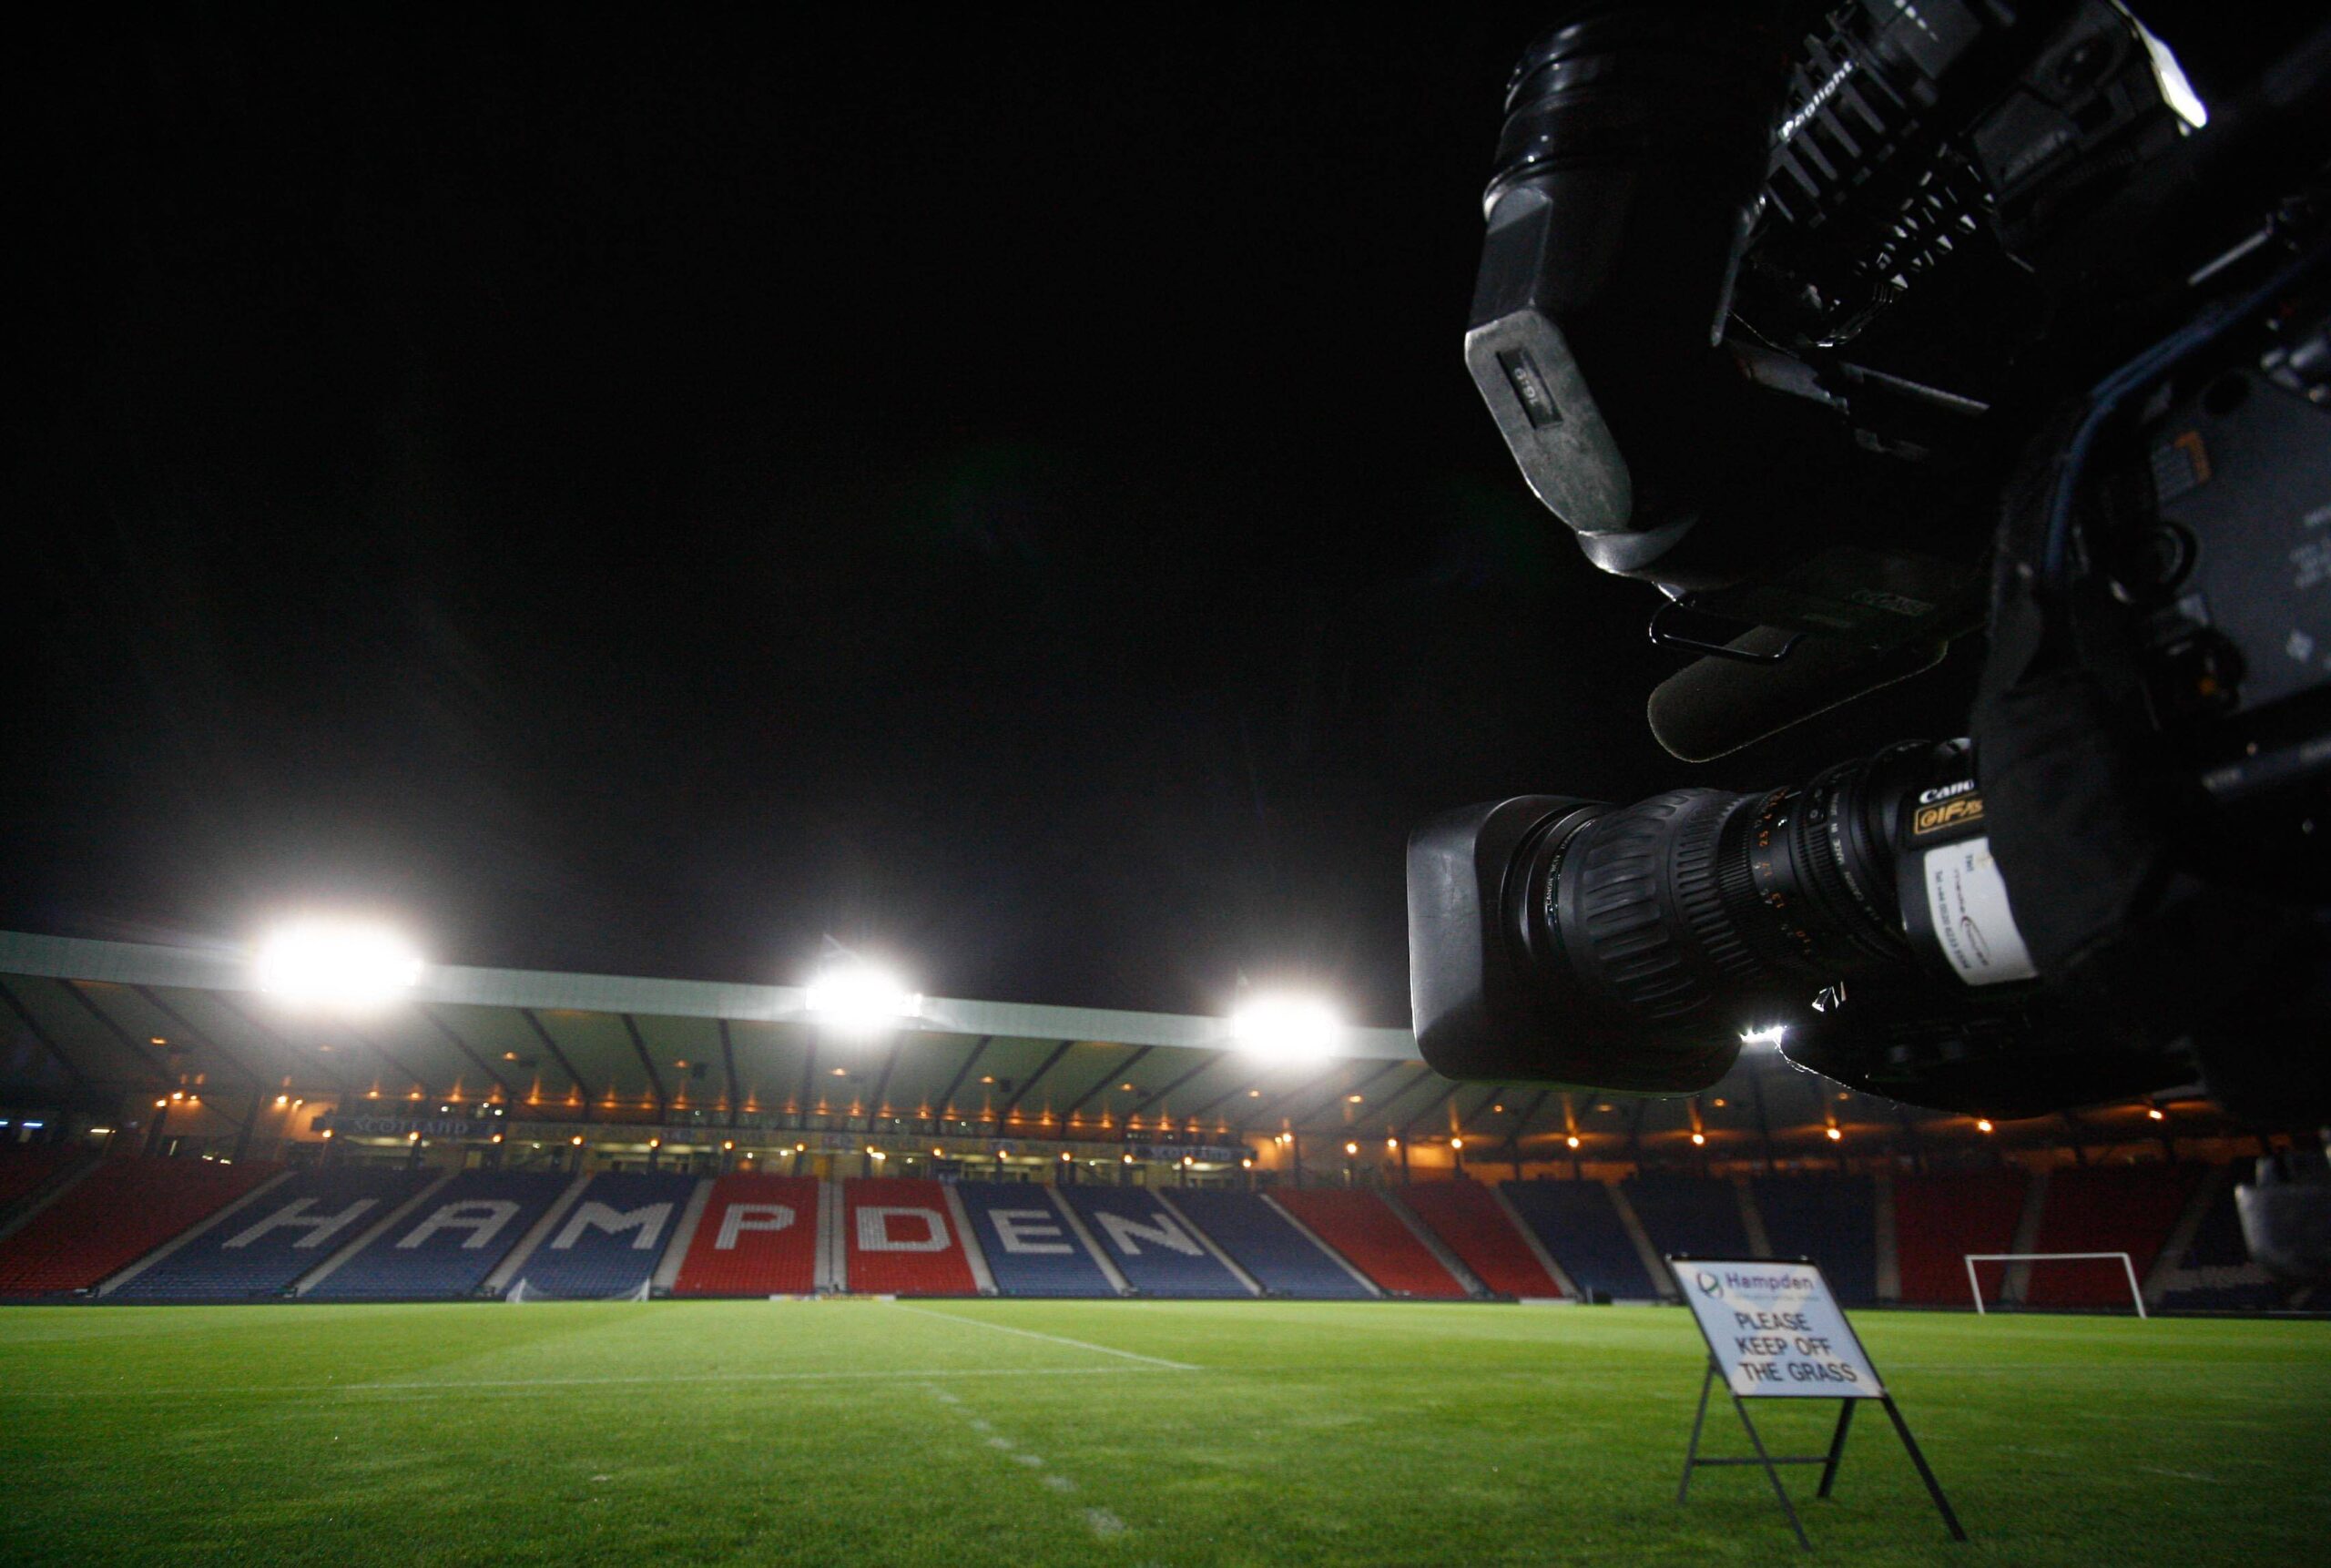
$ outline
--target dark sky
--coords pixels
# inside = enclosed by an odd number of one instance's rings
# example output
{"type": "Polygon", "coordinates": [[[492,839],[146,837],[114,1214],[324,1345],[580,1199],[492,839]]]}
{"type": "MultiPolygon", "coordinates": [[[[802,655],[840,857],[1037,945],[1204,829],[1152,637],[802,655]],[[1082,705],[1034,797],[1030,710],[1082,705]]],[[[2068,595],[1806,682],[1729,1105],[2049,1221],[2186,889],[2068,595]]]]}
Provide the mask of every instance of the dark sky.
{"type": "Polygon", "coordinates": [[[1537,11],[1428,10],[1397,28],[1276,19],[921,23],[868,7],[864,32],[538,13],[364,25],[328,15],[126,23],[25,43],[18,99],[39,184],[12,226],[24,270],[6,453],[15,634],[0,834],[0,924],[164,942],[239,941],[274,912],[317,902],[393,911],[443,961],[751,980],[799,979],[826,935],[900,956],[932,993],[1070,1003],[1215,1011],[1239,975],[1311,978],[1373,1023],[1406,1022],[1400,852],[1408,826],[1434,809],[1532,789],[1624,797],[1676,782],[1770,783],[1902,734],[1951,728],[1966,667],[1710,769],[1665,761],[1644,730],[1642,697],[1671,663],[1642,639],[1650,590],[1598,576],[1528,498],[1464,372],[1459,350],[1503,77],[1537,11]]]}

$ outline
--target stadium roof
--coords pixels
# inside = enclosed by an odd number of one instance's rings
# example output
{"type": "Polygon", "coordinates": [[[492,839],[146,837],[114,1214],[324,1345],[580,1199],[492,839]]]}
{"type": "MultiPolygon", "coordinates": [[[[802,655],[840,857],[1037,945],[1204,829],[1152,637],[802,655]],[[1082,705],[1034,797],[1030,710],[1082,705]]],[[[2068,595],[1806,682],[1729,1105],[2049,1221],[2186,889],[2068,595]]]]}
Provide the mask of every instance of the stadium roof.
{"type": "MultiPolygon", "coordinates": [[[[1027,1137],[1141,1129],[1417,1139],[1458,1135],[1491,1159],[1520,1145],[1541,1158],[1575,1131],[1600,1155],[1685,1145],[1700,1131],[1718,1148],[1749,1136],[1818,1150],[1835,1125],[1860,1145],[1971,1129],[1971,1123],[1850,1093],[1755,1047],[1722,1083],[1699,1097],[1650,1101],[1517,1084],[1456,1084],[1426,1068],[1407,1030],[1350,1028],[1319,1057],[1276,1064],[1232,1047],[1224,1018],[922,998],[919,1016],[876,1038],[850,1038],[809,1016],[801,988],[434,965],[405,1000],[354,1020],[287,1011],[256,988],[249,954],[229,948],[175,948],[0,932],[0,1094],[87,1100],[201,1085],[211,1102],[280,1093],[357,1102],[501,1100],[517,1114],[580,1121],[646,1122],[706,1115],[798,1116],[815,1127],[959,1124],[1027,1137]]],[[[2198,1105],[2179,1115],[2194,1131],[2222,1130],[2223,1121],[2198,1105]]],[[[2145,1107],[2131,1105],[2102,1116],[2143,1134],[2145,1107]]]]}

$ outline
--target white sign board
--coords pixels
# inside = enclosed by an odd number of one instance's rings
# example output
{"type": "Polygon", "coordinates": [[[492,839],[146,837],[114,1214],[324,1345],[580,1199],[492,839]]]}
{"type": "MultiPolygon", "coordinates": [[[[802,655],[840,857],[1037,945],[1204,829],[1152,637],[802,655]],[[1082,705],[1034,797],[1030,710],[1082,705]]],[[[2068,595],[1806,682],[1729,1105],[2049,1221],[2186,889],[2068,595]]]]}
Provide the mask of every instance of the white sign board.
{"type": "Polygon", "coordinates": [[[1801,1262],[1671,1258],[1668,1263],[1731,1391],[1740,1397],[1883,1398],[1883,1385],[1816,1266],[1801,1262]]]}

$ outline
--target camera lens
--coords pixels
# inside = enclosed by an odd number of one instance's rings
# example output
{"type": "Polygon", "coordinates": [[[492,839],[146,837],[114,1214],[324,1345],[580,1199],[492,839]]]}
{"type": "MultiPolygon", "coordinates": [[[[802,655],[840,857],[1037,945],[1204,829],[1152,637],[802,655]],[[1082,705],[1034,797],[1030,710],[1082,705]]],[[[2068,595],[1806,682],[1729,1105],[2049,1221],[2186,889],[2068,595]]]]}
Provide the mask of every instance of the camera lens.
{"type": "Polygon", "coordinates": [[[1827,770],[1807,784],[1745,794],[1700,788],[1672,790],[1625,807],[1583,806],[1540,823],[1515,854],[1505,926],[1542,992],[1655,1031],[1678,1030],[1700,1041],[1719,1023],[1736,1033],[1768,996],[1803,1003],[1820,988],[1854,976],[1909,968],[1915,960],[1900,905],[1906,817],[1921,797],[1970,800],[1975,820],[1980,814],[1963,747],[1914,742],[1827,770]]]}

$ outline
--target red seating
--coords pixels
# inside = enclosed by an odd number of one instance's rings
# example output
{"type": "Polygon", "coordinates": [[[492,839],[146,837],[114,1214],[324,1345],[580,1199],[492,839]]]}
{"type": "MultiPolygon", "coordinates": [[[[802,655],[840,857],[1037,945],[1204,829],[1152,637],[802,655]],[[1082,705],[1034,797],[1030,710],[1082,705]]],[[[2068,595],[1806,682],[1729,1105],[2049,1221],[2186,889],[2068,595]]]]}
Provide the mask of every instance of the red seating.
{"type": "Polygon", "coordinates": [[[30,1193],[66,1166],[81,1151],[70,1145],[50,1145],[0,1147],[0,1209],[30,1193]]]}
{"type": "Polygon", "coordinates": [[[0,1296],[36,1296],[88,1288],[248,1192],[282,1168],[273,1162],[221,1163],[188,1159],[128,1157],[107,1160],[0,1245],[0,1296]]]}
{"type": "Polygon", "coordinates": [[[1461,1179],[1405,1186],[1399,1196],[1474,1274],[1494,1292],[1511,1297],[1553,1298],[1563,1294],[1527,1243],[1513,1220],[1489,1188],[1474,1181],[1461,1179]]]}
{"type": "Polygon", "coordinates": [[[718,1178],[673,1287],[674,1296],[742,1296],[805,1295],[814,1288],[819,1213],[819,1185],[815,1178],[757,1174],[732,1174],[718,1178]]]}
{"type": "MultiPolygon", "coordinates": [[[[2203,1175],[2203,1166],[2166,1164],[2061,1169],[2051,1174],[2044,1200],[2035,1250],[2046,1252],[2119,1251],[2127,1252],[2138,1280],[2142,1282],[2203,1175]]],[[[2127,1308],[2132,1306],[2128,1271],[2118,1259],[2047,1262],[2032,1268],[2025,1301],[2033,1306],[2127,1308]]]]}
{"type": "MultiPolygon", "coordinates": [[[[2025,1200],[2029,1178],[2021,1169],[1980,1173],[1898,1176],[1893,1184],[1901,1300],[1913,1303],[1971,1305],[1964,1258],[1967,1254],[2004,1252],[2011,1247],[2025,1200]]],[[[1998,1265],[1980,1276],[1989,1294],[1996,1294],[2000,1276],[1998,1265]]]]}
{"type": "Polygon", "coordinates": [[[1388,1292],[1424,1298],[1465,1298],[1466,1290],[1377,1193],[1364,1189],[1289,1189],[1272,1194],[1278,1203],[1388,1292]]]}
{"type": "Polygon", "coordinates": [[[941,1184],[929,1179],[876,1177],[847,1179],[844,1189],[848,1288],[854,1293],[916,1295],[972,1295],[978,1289],[941,1184]]]}

